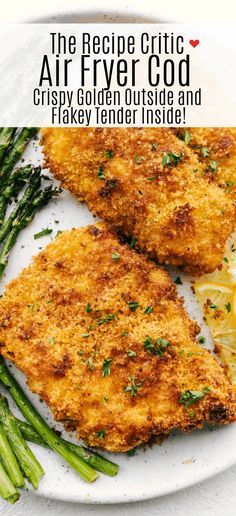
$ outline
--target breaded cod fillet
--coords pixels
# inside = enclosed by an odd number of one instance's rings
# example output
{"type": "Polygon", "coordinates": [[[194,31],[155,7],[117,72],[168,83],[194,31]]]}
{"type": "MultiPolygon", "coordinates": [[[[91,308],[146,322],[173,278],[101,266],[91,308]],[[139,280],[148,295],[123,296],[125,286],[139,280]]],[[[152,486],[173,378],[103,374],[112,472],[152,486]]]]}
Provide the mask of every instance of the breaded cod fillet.
{"type": "Polygon", "coordinates": [[[235,199],[236,183],[236,128],[223,128],[189,128],[173,129],[173,132],[180,138],[186,140],[186,131],[188,131],[187,138],[189,148],[193,150],[193,152],[197,154],[198,158],[202,163],[204,168],[204,173],[208,178],[209,181],[213,181],[226,191],[227,194],[232,194],[235,199]]]}
{"type": "Polygon", "coordinates": [[[103,222],[87,227],[64,232],[33,260],[32,264],[10,283],[0,301],[0,335],[1,353],[12,360],[27,376],[30,389],[40,395],[49,405],[56,419],[65,423],[90,445],[113,451],[126,451],[157,436],[166,436],[173,428],[187,431],[201,427],[204,421],[213,424],[226,424],[235,420],[235,393],[222,368],[211,354],[196,343],[197,324],[190,320],[168,274],[143,256],[131,251],[127,245],[122,245],[103,222]]]}
{"type": "Polygon", "coordinates": [[[216,184],[209,182],[204,170],[204,166],[193,151],[182,141],[177,138],[170,129],[154,128],[81,128],[77,129],[55,128],[42,129],[44,151],[47,164],[60,182],[82,201],[86,202],[93,213],[106,220],[112,227],[126,235],[137,239],[137,245],[160,263],[183,266],[185,270],[200,274],[213,271],[221,262],[224,253],[226,240],[235,228],[236,210],[232,198],[216,184]]]}

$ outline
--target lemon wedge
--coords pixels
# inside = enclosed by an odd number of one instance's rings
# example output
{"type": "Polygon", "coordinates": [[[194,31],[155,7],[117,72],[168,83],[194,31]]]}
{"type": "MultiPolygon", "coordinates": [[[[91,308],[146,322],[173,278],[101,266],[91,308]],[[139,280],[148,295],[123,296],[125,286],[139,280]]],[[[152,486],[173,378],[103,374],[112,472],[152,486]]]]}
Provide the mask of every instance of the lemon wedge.
{"type": "Polygon", "coordinates": [[[222,269],[203,277],[194,284],[194,290],[202,308],[205,320],[211,332],[215,346],[215,349],[222,363],[227,366],[228,373],[234,383],[236,383],[236,261],[234,255],[232,261],[229,255],[222,265],[222,269]]]}

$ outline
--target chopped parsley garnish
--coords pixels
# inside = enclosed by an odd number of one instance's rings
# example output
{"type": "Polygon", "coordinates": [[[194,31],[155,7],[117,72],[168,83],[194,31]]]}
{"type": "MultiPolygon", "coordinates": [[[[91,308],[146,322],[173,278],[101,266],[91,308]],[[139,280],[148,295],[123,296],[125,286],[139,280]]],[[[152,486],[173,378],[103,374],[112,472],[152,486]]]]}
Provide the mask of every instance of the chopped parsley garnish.
{"type": "Polygon", "coordinates": [[[85,338],[87,338],[91,335],[88,333],[84,333],[80,335],[82,336],[80,337],[85,338]]]}
{"type": "Polygon", "coordinates": [[[135,154],[134,159],[136,163],[136,164],[140,165],[143,158],[137,155],[136,156],[135,154]]]}
{"type": "Polygon", "coordinates": [[[35,240],[44,236],[51,234],[53,230],[48,228],[47,228],[45,229],[44,229],[41,231],[35,234],[34,233],[34,238],[35,240]]]}
{"type": "Polygon", "coordinates": [[[90,303],[87,303],[86,308],[86,312],[89,313],[92,311],[92,308],[90,303]]]}
{"type": "Polygon", "coordinates": [[[51,346],[54,346],[55,342],[55,341],[54,337],[50,337],[49,342],[51,346]]]}
{"type": "Polygon", "coordinates": [[[213,160],[212,160],[209,165],[210,169],[211,169],[212,173],[216,174],[218,169],[219,164],[218,163],[217,161],[213,160]]]}
{"type": "Polygon", "coordinates": [[[210,388],[206,387],[201,391],[195,390],[187,390],[181,393],[180,398],[179,400],[181,404],[187,407],[194,403],[195,403],[202,399],[206,394],[210,392],[210,388]]]}
{"type": "Polygon", "coordinates": [[[139,306],[139,302],[132,301],[134,302],[130,302],[128,303],[129,309],[133,312],[135,312],[139,306]]]}
{"type": "Polygon", "coordinates": [[[175,284],[182,285],[182,281],[180,277],[181,276],[177,276],[175,280],[174,281],[175,284]]]}
{"type": "Polygon", "coordinates": [[[137,354],[133,349],[132,351],[131,349],[127,351],[127,355],[131,358],[133,358],[137,356],[137,354]]]}
{"type": "Polygon", "coordinates": [[[106,433],[105,430],[102,429],[96,432],[97,437],[101,438],[105,438],[106,433]]]}
{"type": "Polygon", "coordinates": [[[130,457],[131,457],[137,454],[138,447],[136,447],[132,448],[133,449],[127,451],[127,455],[130,457]]]}
{"type": "Polygon", "coordinates": [[[191,418],[195,417],[195,415],[196,415],[194,411],[192,411],[188,413],[188,416],[191,418]]]}
{"type": "Polygon", "coordinates": [[[86,360],[86,364],[90,370],[94,370],[94,366],[95,368],[94,364],[93,359],[94,358],[90,357],[86,360]]]}
{"type": "Polygon", "coordinates": [[[204,344],[206,340],[206,338],[205,337],[201,335],[201,336],[198,337],[198,341],[200,344],[204,344]]]}
{"type": "Polygon", "coordinates": [[[124,331],[120,334],[122,337],[130,335],[129,334],[129,332],[125,331],[124,331]]]}
{"type": "Polygon", "coordinates": [[[119,260],[121,256],[120,253],[116,252],[114,253],[112,253],[111,256],[113,261],[118,261],[119,260]]]}
{"type": "Polygon", "coordinates": [[[145,179],[148,181],[152,181],[157,179],[157,176],[151,176],[145,179]]]}
{"type": "Polygon", "coordinates": [[[187,129],[184,134],[184,141],[187,146],[190,142],[192,138],[189,131],[187,129]]]}
{"type": "Polygon", "coordinates": [[[167,339],[159,338],[158,338],[154,340],[149,336],[147,336],[144,342],[144,347],[146,351],[150,354],[156,354],[160,356],[162,356],[163,352],[168,347],[170,343],[167,339]]]}
{"type": "Polygon", "coordinates": [[[230,313],[231,311],[231,303],[229,302],[225,304],[225,306],[227,313],[230,313]]]}
{"type": "Polygon", "coordinates": [[[104,170],[102,166],[100,165],[98,169],[98,178],[101,179],[105,179],[104,170]]]}
{"type": "Polygon", "coordinates": [[[201,152],[202,156],[205,158],[209,156],[209,152],[210,153],[208,148],[204,147],[202,147],[201,152]]]}
{"type": "Polygon", "coordinates": [[[148,306],[144,311],[144,313],[145,313],[149,314],[153,312],[153,307],[152,306],[148,306]]]}
{"type": "Polygon", "coordinates": [[[215,310],[218,309],[218,305],[214,304],[212,304],[211,303],[210,308],[215,310]]]}
{"type": "Polygon", "coordinates": [[[157,144],[154,142],[152,142],[151,145],[151,150],[156,150],[157,148],[157,144]]]}
{"type": "Polygon", "coordinates": [[[143,385],[143,381],[138,382],[140,383],[135,383],[135,379],[134,375],[132,375],[129,377],[130,383],[128,386],[124,387],[124,392],[129,393],[130,391],[131,397],[133,397],[137,396],[138,392],[142,386],[143,385]]]}
{"type": "Polygon", "coordinates": [[[112,159],[114,155],[114,151],[110,149],[108,151],[107,149],[104,153],[105,155],[108,159],[112,159]]]}
{"type": "Polygon", "coordinates": [[[108,314],[106,317],[102,318],[101,317],[98,321],[98,325],[101,325],[107,323],[111,321],[115,318],[115,315],[111,314],[108,314]]]}
{"type": "Polygon", "coordinates": [[[133,249],[134,248],[138,241],[138,239],[136,237],[132,237],[132,239],[130,245],[130,249],[133,249]]]}
{"type": "Polygon", "coordinates": [[[227,257],[225,257],[227,256],[223,257],[223,261],[227,263],[229,263],[229,261],[227,257]]]}
{"type": "Polygon", "coordinates": [[[171,152],[169,153],[168,153],[163,157],[162,162],[163,166],[172,167],[170,166],[175,166],[182,160],[183,154],[181,151],[179,155],[178,155],[171,152]]]}
{"type": "Polygon", "coordinates": [[[110,374],[110,370],[113,359],[109,358],[108,359],[104,359],[102,367],[103,373],[103,377],[109,376],[110,374]]]}
{"type": "Polygon", "coordinates": [[[226,193],[230,193],[231,192],[231,188],[233,187],[235,183],[232,181],[227,181],[226,184],[227,189],[226,187],[226,193]]]}

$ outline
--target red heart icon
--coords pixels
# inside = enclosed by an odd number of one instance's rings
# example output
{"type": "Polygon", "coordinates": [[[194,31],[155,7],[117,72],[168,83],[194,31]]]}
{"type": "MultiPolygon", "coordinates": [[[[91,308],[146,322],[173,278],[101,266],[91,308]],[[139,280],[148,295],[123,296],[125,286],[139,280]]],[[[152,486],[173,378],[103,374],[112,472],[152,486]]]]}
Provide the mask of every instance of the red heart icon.
{"type": "Polygon", "coordinates": [[[192,40],[192,38],[189,42],[192,47],[195,48],[199,45],[200,41],[198,40],[192,40]]]}

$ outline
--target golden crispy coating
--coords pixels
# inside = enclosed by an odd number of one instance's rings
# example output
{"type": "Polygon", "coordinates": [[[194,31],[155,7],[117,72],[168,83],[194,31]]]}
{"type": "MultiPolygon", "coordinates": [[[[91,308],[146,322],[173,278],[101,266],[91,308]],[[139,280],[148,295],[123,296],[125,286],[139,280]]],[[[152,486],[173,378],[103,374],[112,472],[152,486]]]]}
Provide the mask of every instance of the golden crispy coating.
{"type": "Polygon", "coordinates": [[[64,232],[33,260],[33,264],[21,273],[19,277],[11,282],[0,301],[0,341],[2,354],[12,360],[26,374],[31,390],[39,394],[49,405],[56,419],[64,422],[91,445],[114,451],[124,451],[147,441],[152,437],[166,435],[171,429],[176,428],[186,431],[202,426],[204,421],[215,424],[225,424],[235,419],[235,394],[222,368],[211,354],[199,346],[194,340],[199,328],[188,317],[181,300],[177,298],[175,288],[166,272],[120,243],[103,222],[92,226],[64,232]],[[187,389],[206,394],[198,401],[187,407],[180,402],[180,397],[187,389]]]}
{"type": "Polygon", "coordinates": [[[88,129],[84,128],[76,129],[52,128],[42,130],[46,163],[61,181],[63,186],[67,188],[82,201],[86,201],[90,209],[108,222],[117,230],[121,231],[128,236],[137,237],[139,247],[161,263],[183,266],[187,270],[199,274],[213,271],[221,262],[227,239],[234,229],[236,211],[231,197],[216,184],[209,182],[203,166],[194,152],[169,129],[129,128],[88,129]]]}
{"type": "MultiPolygon", "coordinates": [[[[236,180],[236,128],[189,128],[190,141],[188,145],[198,157],[204,167],[204,172],[210,181],[213,181],[218,184],[229,194],[230,192],[235,198],[236,180]]],[[[181,128],[172,130],[178,137],[183,138],[186,133],[186,129],[181,128]]]]}

